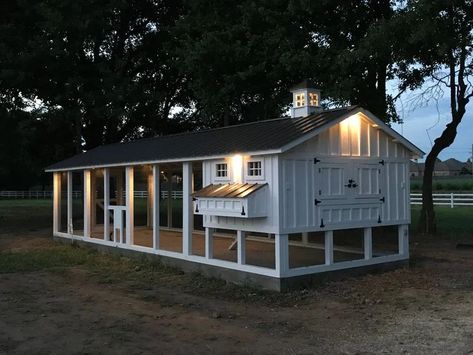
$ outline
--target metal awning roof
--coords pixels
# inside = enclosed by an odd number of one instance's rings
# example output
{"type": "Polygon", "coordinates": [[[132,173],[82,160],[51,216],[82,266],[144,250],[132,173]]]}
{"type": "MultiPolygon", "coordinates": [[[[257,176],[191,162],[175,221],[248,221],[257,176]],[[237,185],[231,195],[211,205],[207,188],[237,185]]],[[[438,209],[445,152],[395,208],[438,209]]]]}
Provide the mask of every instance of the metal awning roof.
{"type": "Polygon", "coordinates": [[[257,183],[230,183],[226,184],[211,184],[196,192],[192,195],[196,198],[202,197],[209,198],[244,198],[250,195],[263,187],[269,185],[266,183],[261,184],[257,183]]]}

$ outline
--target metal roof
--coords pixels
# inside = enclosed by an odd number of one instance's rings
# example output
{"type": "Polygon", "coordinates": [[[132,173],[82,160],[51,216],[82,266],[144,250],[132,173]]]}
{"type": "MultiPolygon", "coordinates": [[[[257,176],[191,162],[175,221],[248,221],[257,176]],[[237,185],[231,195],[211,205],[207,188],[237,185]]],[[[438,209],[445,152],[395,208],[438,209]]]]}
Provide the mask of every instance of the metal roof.
{"type": "Polygon", "coordinates": [[[196,198],[202,197],[223,198],[244,198],[250,195],[258,190],[263,187],[267,185],[267,183],[262,184],[254,183],[230,183],[226,184],[211,184],[196,192],[192,195],[196,198]]]}
{"type": "Polygon", "coordinates": [[[141,139],[124,143],[118,143],[101,146],[49,166],[45,171],[52,171],[95,167],[168,161],[184,159],[195,160],[202,158],[242,153],[255,153],[274,152],[316,130],[325,126],[350,113],[360,109],[357,105],[343,108],[328,110],[306,117],[273,119],[207,130],[141,139]]]}

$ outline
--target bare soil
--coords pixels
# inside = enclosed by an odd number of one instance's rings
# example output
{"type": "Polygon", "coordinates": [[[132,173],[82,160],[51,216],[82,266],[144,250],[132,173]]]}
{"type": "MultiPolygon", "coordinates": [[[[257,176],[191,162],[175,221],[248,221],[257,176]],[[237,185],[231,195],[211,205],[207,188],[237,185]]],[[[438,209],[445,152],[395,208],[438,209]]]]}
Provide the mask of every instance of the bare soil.
{"type": "MultiPolygon", "coordinates": [[[[127,274],[104,277],[99,269],[93,271],[85,265],[22,272],[0,273],[0,354],[136,354],[159,353],[196,354],[209,353],[242,354],[377,354],[381,353],[432,354],[473,354],[473,249],[455,249],[455,242],[420,240],[411,245],[412,263],[408,268],[323,284],[314,289],[278,294],[240,288],[217,281],[173,271],[162,270],[152,283],[142,282],[139,266],[136,266],[136,279],[127,274]]],[[[28,252],[56,247],[48,229],[17,234],[0,232],[0,251],[28,252]]]]}

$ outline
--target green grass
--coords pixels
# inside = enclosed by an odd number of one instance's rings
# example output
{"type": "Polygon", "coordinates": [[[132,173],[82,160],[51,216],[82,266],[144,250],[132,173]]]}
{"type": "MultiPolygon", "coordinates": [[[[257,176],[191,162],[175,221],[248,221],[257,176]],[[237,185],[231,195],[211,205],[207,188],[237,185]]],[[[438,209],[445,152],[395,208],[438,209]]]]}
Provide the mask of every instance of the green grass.
{"type": "MultiPolygon", "coordinates": [[[[473,207],[465,206],[452,208],[444,206],[436,206],[435,208],[437,219],[437,224],[438,234],[449,239],[460,239],[465,238],[473,239],[473,207]]],[[[411,229],[415,235],[418,228],[419,217],[420,215],[421,206],[412,206],[411,213],[412,211],[412,220],[411,229]]]]}
{"type": "MultiPolygon", "coordinates": [[[[473,178],[470,176],[459,176],[457,177],[434,177],[433,182],[433,187],[434,191],[460,192],[462,191],[469,192],[473,191],[473,178]]],[[[420,192],[422,188],[422,179],[418,178],[411,178],[411,191],[416,192],[420,192]]]]}

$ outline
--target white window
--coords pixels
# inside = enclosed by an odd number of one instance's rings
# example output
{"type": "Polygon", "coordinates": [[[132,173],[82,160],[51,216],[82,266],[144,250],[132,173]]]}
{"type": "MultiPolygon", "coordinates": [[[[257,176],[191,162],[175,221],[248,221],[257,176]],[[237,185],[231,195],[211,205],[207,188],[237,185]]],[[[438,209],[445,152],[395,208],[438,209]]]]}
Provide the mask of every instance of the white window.
{"type": "Polygon", "coordinates": [[[258,177],[262,176],[262,162],[260,161],[251,161],[247,162],[247,176],[252,177],[258,177]]]}
{"type": "Polygon", "coordinates": [[[303,93],[299,93],[301,94],[296,94],[296,107],[305,106],[305,94],[303,93]]]}
{"type": "Polygon", "coordinates": [[[319,106],[318,94],[316,93],[309,93],[310,101],[310,106],[319,106]]]}
{"type": "Polygon", "coordinates": [[[224,178],[228,177],[228,167],[227,163],[217,163],[216,166],[216,177],[219,178],[224,178]]]}

